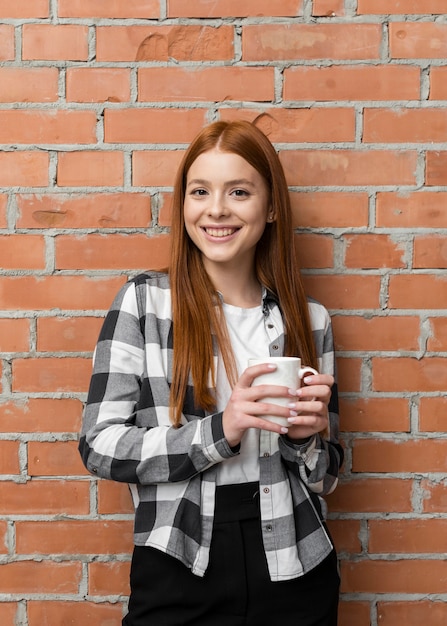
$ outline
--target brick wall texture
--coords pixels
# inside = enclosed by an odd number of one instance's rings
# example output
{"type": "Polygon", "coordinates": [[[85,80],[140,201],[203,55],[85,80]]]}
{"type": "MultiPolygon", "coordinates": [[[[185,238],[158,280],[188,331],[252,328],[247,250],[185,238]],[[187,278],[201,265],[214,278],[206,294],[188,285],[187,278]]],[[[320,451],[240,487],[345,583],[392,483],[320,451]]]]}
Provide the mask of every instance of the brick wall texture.
{"type": "Polygon", "coordinates": [[[447,3],[439,0],[0,0],[0,623],[4,626],[120,626],[126,603],[132,535],[132,509],[126,486],[89,478],[76,451],[82,408],[91,369],[91,356],[103,316],[119,286],[142,269],[163,267],[167,258],[173,176],[186,145],[205,124],[216,119],[256,118],[277,148],[290,186],[301,261],[308,293],[325,304],[334,318],[341,393],[341,428],[346,457],[339,489],[329,498],[330,525],[341,558],[340,626],[445,626],[447,618],[447,3]]]}

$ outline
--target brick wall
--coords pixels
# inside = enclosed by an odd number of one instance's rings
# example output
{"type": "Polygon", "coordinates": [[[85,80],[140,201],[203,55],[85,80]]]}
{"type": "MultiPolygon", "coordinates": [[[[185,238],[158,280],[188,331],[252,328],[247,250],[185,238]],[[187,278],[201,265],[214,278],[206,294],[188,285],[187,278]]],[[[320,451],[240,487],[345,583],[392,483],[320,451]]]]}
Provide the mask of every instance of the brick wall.
{"type": "Polygon", "coordinates": [[[342,585],[341,626],[441,626],[447,623],[447,320],[447,24],[444,0],[0,0],[0,622],[2,626],[119,625],[125,605],[132,535],[130,499],[125,486],[91,480],[80,463],[76,442],[91,364],[91,354],[103,316],[121,283],[142,269],[163,266],[166,261],[173,175],[185,146],[205,123],[217,119],[252,118],[265,111],[261,124],[278,149],[290,184],[308,292],[330,308],[336,333],[342,398],[342,436],[347,455],[339,490],[330,498],[331,526],[341,558],[342,585]]]}

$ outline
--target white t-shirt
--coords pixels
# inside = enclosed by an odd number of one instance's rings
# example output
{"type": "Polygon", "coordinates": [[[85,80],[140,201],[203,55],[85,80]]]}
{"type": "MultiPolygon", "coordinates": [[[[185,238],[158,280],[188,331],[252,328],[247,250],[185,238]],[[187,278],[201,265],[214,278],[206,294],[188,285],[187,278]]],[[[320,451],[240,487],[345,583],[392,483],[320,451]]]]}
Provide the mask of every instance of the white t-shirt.
{"type": "MultiPolygon", "coordinates": [[[[236,362],[238,377],[247,368],[249,358],[260,358],[269,356],[269,346],[272,339],[279,334],[277,329],[283,329],[282,319],[277,308],[272,311],[274,326],[267,327],[261,305],[251,308],[242,308],[223,303],[223,309],[228,329],[229,336],[236,362]]],[[[217,484],[235,484],[259,480],[259,430],[254,428],[246,431],[241,443],[240,455],[225,460],[219,464],[217,479],[217,484]]],[[[219,357],[216,376],[217,396],[217,409],[223,412],[232,393],[225,370],[223,360],[219,357]]]]}

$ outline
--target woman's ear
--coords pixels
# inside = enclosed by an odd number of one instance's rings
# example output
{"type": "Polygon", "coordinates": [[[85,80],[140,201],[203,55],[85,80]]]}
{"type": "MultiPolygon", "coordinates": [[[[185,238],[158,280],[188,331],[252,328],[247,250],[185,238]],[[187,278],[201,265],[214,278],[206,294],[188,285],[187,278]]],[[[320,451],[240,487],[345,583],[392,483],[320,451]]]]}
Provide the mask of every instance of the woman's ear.
{"type": "Polygon", "coordinates": [[[273,210],[270,210],[267,217],[267,222],[270,223],[274,222],[276,220],[276,216],[273,210]]]}

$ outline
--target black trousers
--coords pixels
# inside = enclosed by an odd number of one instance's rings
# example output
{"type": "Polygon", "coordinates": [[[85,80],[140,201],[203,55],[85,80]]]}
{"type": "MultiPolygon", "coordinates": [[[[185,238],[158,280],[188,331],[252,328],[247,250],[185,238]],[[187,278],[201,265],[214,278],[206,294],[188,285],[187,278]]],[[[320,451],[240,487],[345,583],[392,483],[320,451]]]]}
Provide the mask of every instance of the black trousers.
{"type": "Polygon", "coordinates": [[[129,601],[129,612],[123,621],[123,626],[257,626],[265,624],[269,626],[336,626],[339,588],[337,558],[335,550],[318,566],[306,575],[289,581],[271,582],[263,549],[258,502],[256,496],[257,484],[218,487],[216,509],[209,568],[203,578],[194,575],[180,561],[153,548],[135,546],[131,569],[131,595],[129,601]]]}

